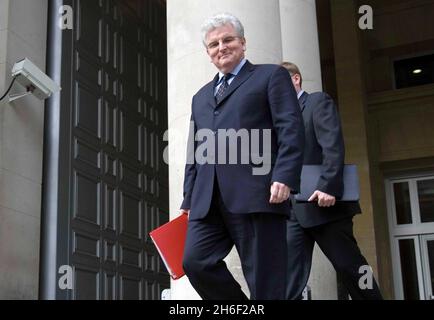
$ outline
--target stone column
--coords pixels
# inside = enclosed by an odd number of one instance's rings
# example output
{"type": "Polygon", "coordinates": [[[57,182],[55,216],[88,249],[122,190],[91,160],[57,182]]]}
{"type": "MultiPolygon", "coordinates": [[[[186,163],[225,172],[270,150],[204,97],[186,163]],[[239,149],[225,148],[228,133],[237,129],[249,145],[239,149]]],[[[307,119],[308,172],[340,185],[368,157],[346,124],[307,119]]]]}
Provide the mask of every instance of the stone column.
{"type": "Polygon", "coordinates": [[[333,32],[336,72],[336,78],[339,101],[339,108],[341,116],[346,150],[346,162],[357,164],[359,173],[360,183],[362,214],[354,217],[354,233],[362,252],[376,273],[377,271],[377,262],[373,205],[372,188],[370,160],[367,135],[367,109],[365,79],[365,69],[362,65],[364,61],[358,26],[358,7],[355,0],[333,0],[331,4],[331,8],[333,32]]]}
{"type": "Polygon", "coordinates": [[[303,77],[303,89],[309,92],[322,91],[320,57],[315,0],[280,0],[280,12],[282,43],[282,52],[283,60],[293,62],[299,67],[303,77]]]}
{"type": "MultiPolygon", "coordinates": [[[[322,91],[320,57],[318,35],[315,0],[280,0],[280,9],[282,41],[282,48],[283,60],[295,63],[300,69],[303,79],[302,88],[308,92],[322,91]]],[[[337,299],[337,286],[336,273],[332,265],[316,244],[315,246],[313,257],[311,274],[308,283],[312,291],[312,299],[316,300],[321,299],[337,299]]]]}
{"type": "MultiPolygon", "coordinates": [[[[238,17],[244,25],[247,42],[246,57],[253,63],[279,63],[282,59],[279,6],[279,0],[254,0],[250,1],[240,0],[224,0],[220,1],[202,0],[199,5],[198,0],[167,0],[168,58],[168,107],[170,206],[171,218],[177,216],[182,199],[182,188],[186,150],[186,143],[191,106],[191,98],[202,86],[211,80],[217,71],[207,55],[201,39],[200,28],[205,19],[219,12],[229,12],[238,17]]],[[[182,280],[172,281],[171,299],[191,299],[199,298],[189,283],[187,278],[183,276],[182,280]]],[[[242,285],[243,289],[248,292],[242,273],[238,256],[234,250],[227,258],[226,262],[236,278],[242,285]]]]}

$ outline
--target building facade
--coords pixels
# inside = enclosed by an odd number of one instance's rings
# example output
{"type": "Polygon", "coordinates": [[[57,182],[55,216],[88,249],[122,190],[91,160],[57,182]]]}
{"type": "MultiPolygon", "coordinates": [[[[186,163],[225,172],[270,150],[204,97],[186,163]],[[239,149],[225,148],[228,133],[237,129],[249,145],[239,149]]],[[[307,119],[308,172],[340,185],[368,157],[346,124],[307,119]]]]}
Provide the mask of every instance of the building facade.
{"type": "MultiPolygon", "coordinates": [[[[246,57],[253,63],[277,63],[288,61],[296,63],[303,73],[303,88],[309,92],[324,90],[336,100],[341,118],[346,148],[346,162],[359,165],[362,214],[354,217],[354,233],[361,249],[372,267],[385,297],[389,299],[432,299],[434,267],[434,144],[434,62],[434,2],[427,0],[366,0],[231,0],[213,1],[183,0],[0,0],[0,93],[5,92],[11,81],[10,71],[15,62],[27,57],[59,84],[63,89],[44,102],[31,95],[12,102],[0,101],[0,299],[159,299],[163,290],[170,288],[171,299],[198,299],[187,278],[171,282],[148,235],[150,230],[178,215],[182,194],[183,175],[191,96],[217,72],[207,56],[201,40],[200,25],[208,17],[219,12],[229,12],[239,17],[245,27],[247,43],[246,57]]],[[[309,284],[313,299],[347,299],[333,268],[317,247],[309,284]]],[[[232,252],[225,261],[247,292],[236,252],[232,252]]],[[[11,94],[26,90],[14,83],[11,94]]]]}

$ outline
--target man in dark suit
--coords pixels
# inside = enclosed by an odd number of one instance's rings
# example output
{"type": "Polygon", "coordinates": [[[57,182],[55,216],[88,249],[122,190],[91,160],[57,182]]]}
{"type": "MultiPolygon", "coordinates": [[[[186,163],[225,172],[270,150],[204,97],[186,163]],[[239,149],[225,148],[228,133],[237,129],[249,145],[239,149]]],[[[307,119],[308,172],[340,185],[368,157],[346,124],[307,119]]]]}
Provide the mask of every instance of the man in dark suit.
{"type": "Polygon", "coordinates": [[[203,40],[207,53],[219,72],[214,79],[199,90],[193,97],[191,118],[194,125],[194,137],[207,136],[206,141],[196,141],[193,149],[195,162],[186,164],[184,186],[184,198],[181,209],[190,215],[183,264],[185,272],[194,288],[203,299],[247,299],[239,284],[233,277],[223,260],[235,245],[241,261],[243,271],[252,299],[285,299],[287,266],[286,221],[290,210],[289,193],[299,189],[304,137],[303,124],[295,90],[285,69],[278,65],[253,65],[245,59],[246,42],[243,27],[236,17],[226,14],[219,14],[206,21],[203,27],[203,40]],[[223,145],[228,134],[237,140],[235,153],[236,161],[229,161],[223,153],[229,151],[229,159],[234,149],[223,145]],[[265,157],[263,165],[270,165],[269,170],[255,175],[258,164],[255,160],[260,153],[265,157]],[[239,148],[246,136],[250,140],[247,144],[251,148],[246,161],[246,152],[239,148]],[[255,141],[253,130],[259,132],[260,141],[255,141]],[[205,143],[209,145],[216,141],[215,148],[204,148],[205,143]],[[198,156],[205,156],[208,161],[198,161],[198,156]]]}
{"type": "Polygon", "coordinates": [[[314,243],[316,242],[331,262],[342,280],[352,299],[382,299],[377,283],[372,276],[372,282],[362,279],[371,269],[361,252],[353,235],[353,216],[361,211],[358,203],[341,202],[337,201],[343,192],[344,142],[338,112],[333,100],[326,93],[320,92],[309,94],[302,90],[302,76],[297,66],[293,63],[285,62],[281,64],[288,70],[297,93],[305,127],[305,147],[303,165],[323,165],[322,175],[318,177],[317,189],[309,199],[310,203],[295,202],[288,224],[288,280],[287,299],[301,299],[303,290],[307,283],[310,273],[314,243]]]}

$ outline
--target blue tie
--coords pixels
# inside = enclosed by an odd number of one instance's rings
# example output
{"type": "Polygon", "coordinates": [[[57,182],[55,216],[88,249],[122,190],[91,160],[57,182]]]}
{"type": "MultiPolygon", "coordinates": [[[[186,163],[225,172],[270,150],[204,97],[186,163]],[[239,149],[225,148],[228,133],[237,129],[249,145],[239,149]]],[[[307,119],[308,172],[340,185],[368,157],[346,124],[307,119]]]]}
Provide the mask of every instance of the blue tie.
{"type": "Polygon", "coordinates": [[[219,103],[229,85],[228,81],[232,78],[233,74],[229,73],[230,74],[226,74],[223,78],[223,80],[216,94],[215,98],[217,103],[219,103]]]}

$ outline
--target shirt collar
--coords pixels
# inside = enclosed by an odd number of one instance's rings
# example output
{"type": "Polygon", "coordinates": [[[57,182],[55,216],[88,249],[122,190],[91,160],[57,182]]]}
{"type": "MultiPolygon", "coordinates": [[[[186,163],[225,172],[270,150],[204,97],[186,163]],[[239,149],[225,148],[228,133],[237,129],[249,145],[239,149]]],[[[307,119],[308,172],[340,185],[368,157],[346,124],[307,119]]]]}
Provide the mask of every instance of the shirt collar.
{"type": "MultiPolygon", "coordinates": [[[[246,62],[247,61],[246,58],[243,58],[239,64],[230,72],[229,73],[233,74],[233,78],[237,75],[246,62]]],[[[219,72],[219,78],[218,83],[220,83],[224,75],[222,72],[219,72]]]]}
{"type": "Polygon", "coordinates": [[[300,99],[301,95],[306,91],[302,90],[297,94],[297,98],[300,99]]]}

